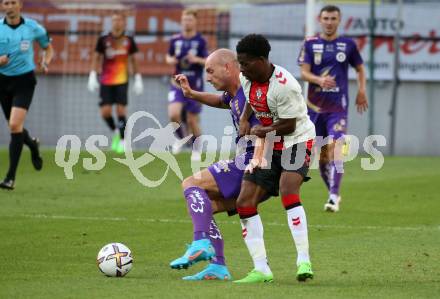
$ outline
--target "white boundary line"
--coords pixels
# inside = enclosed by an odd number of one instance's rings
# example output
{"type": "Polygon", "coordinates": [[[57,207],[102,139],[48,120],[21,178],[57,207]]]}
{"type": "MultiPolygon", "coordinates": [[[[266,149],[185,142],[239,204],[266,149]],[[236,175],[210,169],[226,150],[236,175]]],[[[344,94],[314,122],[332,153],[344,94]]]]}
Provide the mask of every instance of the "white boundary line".
{"type": "MultiPolygon", "coordinates": [[[[191,221],[187,219],[178,219],[156,218],[135,218],[131,219],[123,217],[98,217],[76,216],[63,215],[29,214],[23,214],[21,215],[2,215],[0,218],[12,218],[16,217],[36,219],[63,220],[99,221],[124,222],[128,222],[132,221],[136,222],[153,223],[191,223],[191,221]]],[[[354,230],[384,230],[407,231],[440,231],[440,225],[436,226],[363,226],[339,225],[332,225],[311,224],[307,225],[311,228],[339,229],[354,230]]],[[[270,222],[265,222],[264,225],[275,226],[286,226],[286,223],[270,222]]],[[[239,224],[239,222],[234,220],[229,221],[216,221],[221,224],[239,224]]]]}

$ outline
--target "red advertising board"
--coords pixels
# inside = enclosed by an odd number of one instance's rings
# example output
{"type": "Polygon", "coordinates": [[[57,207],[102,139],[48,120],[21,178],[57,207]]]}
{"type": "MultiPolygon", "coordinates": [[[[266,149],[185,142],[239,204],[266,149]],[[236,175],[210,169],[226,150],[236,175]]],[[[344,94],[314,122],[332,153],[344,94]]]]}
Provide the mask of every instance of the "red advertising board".
{"type": "MultiPolygon", "coordinates": [[[[83,74],[90,71],[91,58],[99,35],[110,30],[111,22],[111,16],[115,9],[122,9],[127,17],[127,32],[135,32],[134,36],[140,50],[138,57],[140,71],[146,75],[158,75],[171,74],[174,69],[165,63],[165,58],[168,48],[168,41],[172,33],[180,31],[180,18],[183,7],[179,5],[127,5],[119,6],[69,5],[55,6],[43,2],[25,6],[23,12],[25,16],[38,20],[48,30],[55,50],[55,56],[50,68],[50,73],[77,74],[83,74]]],[[[211,50],[215,48],[217,43],[216,37],[217,15],[215,9],[199,9],[198,14],[198,27],[208,41],[208,46],[211,50]]]]}

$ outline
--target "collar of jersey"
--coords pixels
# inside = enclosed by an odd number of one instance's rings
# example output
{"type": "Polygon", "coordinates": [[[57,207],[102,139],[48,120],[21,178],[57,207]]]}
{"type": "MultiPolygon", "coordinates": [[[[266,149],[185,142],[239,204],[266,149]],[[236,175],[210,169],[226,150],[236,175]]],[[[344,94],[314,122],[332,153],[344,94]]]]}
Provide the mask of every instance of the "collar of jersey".
{"type": "Polygon", "coordinates": [[[6,16],[3,21],[3,23],[13,29],[15,29],[19,27],[21,25],[25,23],[25,21],[23,17],[20,17],[20,20],[19,24],[15,25],[11,25],[7,23],[6,18],[6,16]]]}

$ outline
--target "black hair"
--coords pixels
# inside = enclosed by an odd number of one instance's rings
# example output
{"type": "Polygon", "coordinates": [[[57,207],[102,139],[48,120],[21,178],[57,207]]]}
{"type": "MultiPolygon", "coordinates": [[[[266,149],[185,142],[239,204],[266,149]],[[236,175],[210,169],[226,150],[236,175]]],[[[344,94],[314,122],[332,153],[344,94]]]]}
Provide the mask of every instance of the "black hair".
{"type": "Polygon", "coordinates": [[[322,8],[320,11],[319,16],[321,16],[321,15],[324,11],[327,12],[338,12],[339,16],[341,13],[340,8],[334,5],[327,5],[323,7],[322,8]]]}
{"type": "Polygon", "coordinates": [[[263,35],[257,34],[249,34],[242,38],[237,44],[236,49],[237,54],[246,54],[250,56],[257,57],[263,57],[268,59],[271,47],[267,39],[263,35]]]}

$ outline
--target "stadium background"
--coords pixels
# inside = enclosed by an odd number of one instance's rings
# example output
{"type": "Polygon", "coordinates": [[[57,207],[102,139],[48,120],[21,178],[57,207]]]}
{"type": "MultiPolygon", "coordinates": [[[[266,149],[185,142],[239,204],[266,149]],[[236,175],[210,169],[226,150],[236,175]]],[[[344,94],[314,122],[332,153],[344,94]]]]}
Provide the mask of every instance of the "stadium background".
{"type": "MultiPolygon", "coordinates": [[[[128,31],[134,33],[141,51],[140,61],[145,87],[144,95],[137,97],[130,93],[129,112],[144,110],[150,112],[164,125],[168,122],[166,112],[169,75],[173,72],[164,62],[168,38],[179,29],[180,12],[187,3],[171,1],[154,2],[148,1],[63,1],[35,0],[25,2],[25,15],[36,19],[45,25],[53,39],[56,55],[48,76],[38,76],[38,86],[26,125],[34,135],[39,136],[44,146],[54,147],[61,136],[67,134],[76,134],[84,142],[88,136],[96,134],[110,135],[98,112],[98,95],[87,91],[87,76],[90,69],[90,59],[98,35],[110,29],[110,13],[115,9],[123,9],[128,15],[128,31]]],[[[440,129],[440,121],[436,114],[440,112],[440,102],[438,96],[440,89],[440,20],[434,16],[440,9],[439,1],[404,1],[402,35],[400,57],[404,66],[400,72],[401,83],[399,87],[396,120],[395,155],[440,155],[440,139],[436,138],[440,129]],[[421,18],[430,22],[420,22],[421,18]]],[[[243,3],[224,1],[220,4],[210,1],[190,1],[200,8],[199,28],[209,40],[210,50],[220,47],[234,48],[238,39],[248,33],[256,32],[265,34],[273,45],[271,56],[273,62],[284,66],[298,78],[299,70],[296,61],[304,34],[305,12],[305,1],[291,1],[285,4],[274,1],[243,3]]],[[[369,133],[384,135],[389,141],[391,120],[390,111],[392,94],[393,40],[397,13],[396,4],[391,1],[376,1],[377,16],[376,42],[375,100],[371,125],[369,113],[360,116],[355,112],[354,99],[357,88],[354,80],[350,81],[350,96],[349,133],[359,137],[361,144],[369,133]]],[[[369,30],[368,26],[369,12],[368,1],[326,1],[339,4],[343,12],[340,34],[346,34],[355,37],[361,46],[364,59],[368,65],[369,30]]],[[[203,134],[210,134],[218,137],[223,134],[223,128],[231,123],[227,110],[223,112],[205,107],[201,119],[203,134]]],[[[0,128],[0,146],[7,146],[9,139],[6,122],[0,128]]],[[[139,132],[143,127],[154,125],[144,120],[135,130],[139,132]]],[[[147,147],[148,140],[137,145],[138,150],[147,147]]],[[[386,154],[391,153],[388,145],[382,151],[386,154]]],[[[323,2],[317,1],[316,14],[323,2]]],[[[206,90],[213,90],[207,83],[206,90]]]]}

